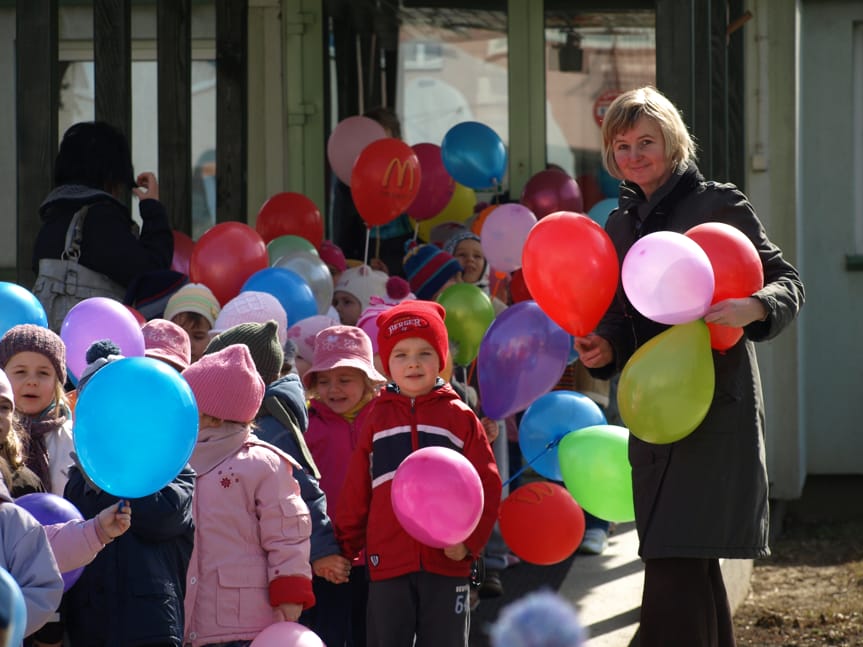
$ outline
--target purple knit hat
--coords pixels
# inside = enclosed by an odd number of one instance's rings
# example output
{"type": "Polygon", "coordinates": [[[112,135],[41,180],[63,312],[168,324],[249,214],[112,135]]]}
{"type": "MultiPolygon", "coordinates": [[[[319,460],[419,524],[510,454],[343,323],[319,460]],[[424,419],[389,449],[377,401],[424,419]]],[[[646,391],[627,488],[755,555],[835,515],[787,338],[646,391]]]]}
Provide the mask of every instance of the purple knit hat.
{"type": "Polygon", "coordinates": [[[52,365],[61,384],[66,384],[66,347],[60,336],[47,328],[33,324],[20,324],[9,329],[0,340],[0,368],[4,369],[11,358],[16,354],[22,352],[36,352],[48,358],[52,365]]]}
{"type": "Polygon", "coordinates": [[[223,420],[244,423],[254,420],[260,408],[265,390],[265,385],[258,372],[247,346],[240,344],[233,344],[215,353],[205,355],[182,373],[194,393],[200,412],[223,420]]]}

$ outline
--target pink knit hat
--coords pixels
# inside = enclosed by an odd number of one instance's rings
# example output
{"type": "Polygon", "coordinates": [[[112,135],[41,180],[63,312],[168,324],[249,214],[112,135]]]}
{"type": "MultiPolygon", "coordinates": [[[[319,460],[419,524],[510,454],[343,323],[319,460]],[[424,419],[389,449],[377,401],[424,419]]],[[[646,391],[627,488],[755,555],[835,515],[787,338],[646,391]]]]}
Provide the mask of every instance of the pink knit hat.
{"type": "Polygon", "coordinates": [[[382,297],[387,295],[387,282],[389,278],[387,274],[373,269],[367,265],[361,265],[342,272],[334,286],[334,292],[342,291],[352,295],[360,302],[360,311],[368,307],[372,296],[378,296],[382,297]]]}
{"type": "Polygon", "coordinates": [[[191,345],[189,336],[185,329],[174,323],[165,319],[156,318],[145,323],[141,329],[143,334],[145,347],[145,356],[164,361],[179,371],[185,370],[191,364],[191,345]]]}
{"type": "Polygon", "coordinates": [[[387,379],[374,368],[373,359],[372,343],[367,334],[360,328],[353,326],[338,325],[322,329],[315,338],[314,353],[312,365],[303,375],[303,383],[306,388],[310,388],[312,379],[315,373],[341,367],[351,367],[359,369],[375,384],[385,384],[387,379]]]}
{"type": "Polygon", "coordinates": [[[341,248],[334,243],[328,240],[323,240],[318,250],[319,256],[324,263],[332,267],[338,272],[344,272],[347,268],[346,258],[341,248]]]}
{"type": "Polygon", "coordinates": [[[1,368],[0,371],[0,397],[9,400],[14,410],[15,405],[14,398],[14,393],[11,384],[7,375],[1,368]]]}
{"type": "Polygon", "coordinates": [[[254,420],[260,408],[265,391],[265,387],[247,347],[241,344],[233,344],[213,354],[206,355],[181,373],[192,389],[200,412],[223,420],[244,423],[254,420]]]}
{"type": "Polygon", "coordinates": [[[315,338],[318,333],[325,328],[338,325],[340,322],[338,318],[325,315],[315,315],[299,321],[289,328],[287,335],[295,344],[297,348],[296,352],[296,356],[310,362],[313,360],[315,338]]]}
{"type": "Polygon", "coordinates": [[[284,308],[276,297],[269,293],[258,291],[246,291],[240,293],[225,304],[218,316],[210,333],[214,336],[242,323],[265,323],[273,319],[278,325],[278,335],[279,343],[283,345],[287,339],[287,315],[284,308]]]}

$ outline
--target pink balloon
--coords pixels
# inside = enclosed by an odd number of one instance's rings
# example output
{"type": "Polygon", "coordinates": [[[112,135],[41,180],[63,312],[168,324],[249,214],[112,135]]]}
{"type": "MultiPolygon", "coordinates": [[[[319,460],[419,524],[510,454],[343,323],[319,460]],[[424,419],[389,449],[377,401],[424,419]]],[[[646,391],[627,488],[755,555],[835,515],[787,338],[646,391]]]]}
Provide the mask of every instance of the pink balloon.
{"type": "Polygon", "coordinates": [[[465,456],[454,450],[443,447],[424,447],[412,453],[399,465],[393,478],[391,493],[391,500],[395,514],[405,531],[419,542],[437,548],[452,546],[464,541],[475,529],[480,519],[484,503],[484,495],[480,478],[475,468],[465,456]]]}
{"type": "Polygon", "coordinates": [[[502,272],[511,272],[521,267],[522,263],[522,253],[525,241],[532,227],[536,224],[537,220],[533,213],[525,206],[515,203],[508,203],[500,206],[491,211],[484,221],[481,232],[481,244],[483,252],[492,269],[502,272]]]}
{"type": "Polygon", "coordinates": [[[251,643],[251,647],[326,647],[322,640],[310,629],[298,623],[292,622],[279,622],[270,625],[260,632],[251,643]]]}
{"type": "Polygon", "coordinates": [[[420,190],[408,209],[408,214],[417,222],[433,218],[445,208],[451,199],[455,189],[455,181],[448,173],[443,163],[440,146],[430,143],[420,143],[411,147],[419,160],[421,172],[420,190]]]}
{"type": "Polygon", "coordinates": [[[351,116],[338,123],[328,138],[327,147],[327,157],[334,174],[344,183],[350,187],[353,167],[354,163],[359,155],[367,145],[374,141],[388,137],[387,133],[381,124],[370,118],[362,116],[351,116]]]}
{"type": "Polygon", "coordinates": [[[566,173],[555,169],[549,169],[538,172],[531,177],[526,184],[521,195],[520,202],[531,210],[538,220],[549,214],[558,211],[568,211],[578,213],[583,212],[583,199],[581,190],[577,182],[566,173]]]}
{"type": "Polygon", "coordinates": [[[634,306],[643,316],[660,323],[672,325],[687,323],[701,318],[707,311],[711,303],[714,289],[714,273],[708,256],[696,242],[682,234],[669,231],[659,231],[647,235],[637,241],[626,254],[621,268],[621,281],[626,295],[634,306]]]}
{"type": "Polygon", "coordinates": [[[97,340],[109,339],[117,345],[125,357],[143,357],[145,349],[143,333],[140,325],[134,315],[120,302],[106,297],[92,297],[82,301],[69,310],[61,326],[60,335],[67,348],[67,367],[76,378],[80,377],[87,365],[86,352],[90,345],[97,340]]]}

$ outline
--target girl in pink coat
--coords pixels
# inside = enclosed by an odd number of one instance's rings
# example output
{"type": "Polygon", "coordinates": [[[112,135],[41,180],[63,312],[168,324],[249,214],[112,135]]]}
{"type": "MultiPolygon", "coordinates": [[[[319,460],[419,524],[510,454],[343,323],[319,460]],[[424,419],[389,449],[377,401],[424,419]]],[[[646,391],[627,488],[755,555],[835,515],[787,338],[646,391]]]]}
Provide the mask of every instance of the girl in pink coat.
{"type": "Polygon", "coordinates": [[[195,396],[199,411],[199,436],[190,463],[198,475],[193,500],[195,528],[194,547],[188,569],[185,602],[185,643],[193,646],[246,645],[273,622],[296,621],[303,609],[314,605],[309,558],[311,525],[308,511],[292,473],[292,458],[273,446],[252,436],[251,425],[261,405],[265,388],[246,345],[232,345],[204,357],[182,372],[195,396]]]}

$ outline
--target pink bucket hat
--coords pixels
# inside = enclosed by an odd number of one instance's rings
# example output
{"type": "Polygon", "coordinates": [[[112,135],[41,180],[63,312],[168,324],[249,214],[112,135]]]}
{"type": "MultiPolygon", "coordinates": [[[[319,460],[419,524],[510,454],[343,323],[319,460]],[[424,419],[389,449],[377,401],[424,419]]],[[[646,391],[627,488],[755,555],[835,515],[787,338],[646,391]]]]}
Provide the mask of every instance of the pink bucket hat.
{"type": "Polygon", "coordinates": [[[287,339],[287,315],[284,308],[276,297],[269,293],[258,291],[246,291],[240,293],[225,304],[218,316],[210,334],[214,336],[242,323],[265,323],[273,319],[278,325],[278,335],[279,343],[283,345],[287,339]]]}
{"type": "Polygon", "coordinates": [[[325,328],[338,325],[340,322],[337,316],[333,317],[326,315],[315,315],[298,321],[287,330],[287,337],[294,342],[297,348],[296,352],[296,356],[305,360],[311,363],[314,355],[314,348],[315,338],[318,333],[325,328]]]}
{"type": "Polygon", "coordinates": [[[341,367],[352,367],[361,370],[373,383],[381,385],[386,383],[387,379],[374,368],[373,359],[372,343],[367,334],[360,327],[337,325],[322,329],[315,338],[314,353],[312,365],[303,375],[303,383],[306,388],[310,388],[312,378],[315,373],[341,367]]]}
{"type": "Polygon", "coordinates": [[[145,347],[145,356],[165,361],[179,371],[185,370],[191,364],[191,345],[189,336],[185,329],[170,321],[156,318],[146,322],[141,329],[143,334],[145,347]]]}
{"type": "Polygon", "coordinates": [[[204,356],[183,372],[183,376],[189,384],[194,395],[200,412],[223,420],[244,423],[254,420],[260,408],[265,390],[265,385],[257,370],[248,348],[242,344],[233,344],[217,352],[204,356]]]}

